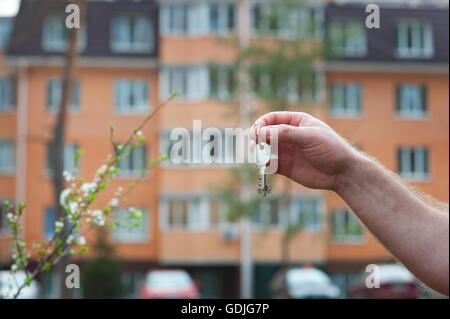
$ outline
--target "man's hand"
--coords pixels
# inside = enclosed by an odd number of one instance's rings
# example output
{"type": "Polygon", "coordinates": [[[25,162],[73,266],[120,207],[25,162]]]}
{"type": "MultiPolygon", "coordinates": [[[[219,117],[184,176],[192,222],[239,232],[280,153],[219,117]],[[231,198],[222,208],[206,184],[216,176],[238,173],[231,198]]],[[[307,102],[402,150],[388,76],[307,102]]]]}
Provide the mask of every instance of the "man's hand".
{"type": "Polygon", "coordinates": [[[395,175],[385,169],[374,161],[358,152],[323,122],[305,113],[283,112],[275,112],[265,115],[256,121],[251,132],[253,139],[258,130],[260,138],[269,137],[269,130],[273,127],[278,128],[278,172],[307,187],[333,190],[338,193],[351,209],[384,246],[421,280],[432,288],[447,295],[449,291],[449,213],[433,206],[412,191],[395,175]]]}
{"type": "Polygon", "coordinates": [[[309,188],[336,190],[341,179],[351,168],[354,161],[359,157],[358,152],[336,133],[326,124],[306,113],[296,112],[271,112],[258,119],[252,127],[251,136],[255,139],[257,128],[260,127],[259,138],[265,137],[269,138],[269,130],[276,128],[278,132],[278,173],[287,177],[309,188]]]}

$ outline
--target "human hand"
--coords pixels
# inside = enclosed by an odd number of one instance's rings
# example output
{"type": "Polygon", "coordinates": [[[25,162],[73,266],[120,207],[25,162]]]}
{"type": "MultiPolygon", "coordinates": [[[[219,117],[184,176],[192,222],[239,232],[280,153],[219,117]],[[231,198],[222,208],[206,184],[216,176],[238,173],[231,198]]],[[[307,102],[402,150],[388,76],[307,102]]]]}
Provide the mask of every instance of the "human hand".
{"type": "Polygon", "coordinates": [[[270,144],[270,130],[277,129],[278,139],[278,164],[277,173],[285,176],[309,188],[337,190],[340,179],[352,169],[352,164],[360,157],[357,151],[325,123],[306,113],[298,112],[271,112],[259,118],[254,124],[250,132],[252,139],[255,140],[258,129],[259,141],[265,138],[270,144]]]}

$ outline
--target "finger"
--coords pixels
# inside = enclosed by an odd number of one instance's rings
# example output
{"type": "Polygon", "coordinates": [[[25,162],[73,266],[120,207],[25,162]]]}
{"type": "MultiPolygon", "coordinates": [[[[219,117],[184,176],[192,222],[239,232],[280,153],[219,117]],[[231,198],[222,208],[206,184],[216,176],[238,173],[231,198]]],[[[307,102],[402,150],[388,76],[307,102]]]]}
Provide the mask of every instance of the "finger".
{"type": "Polygon", "coordinates": [[[271,144],[275,138],[278,143],[287,143],[296,144],[300,146],[310,141],[313,136],[315,132],[314,128],[306,127],[291,126],[291,125],[282,124],[280,125],[275,125],[262,127],[259,131],[259,141],[263,141],[269,144],[271,144]]]}
{"type": "Polygon", "coordinates": [[[309,116],[309,114],[302,112],[277,111],[279,112],[271,112],[266,114],[262,116],[257,120],[255,122],[254,127],[259,127],[273,125],[279,125],[284,124],[294,126],[299,126],[302,121],[305,117],[309,116]]]}

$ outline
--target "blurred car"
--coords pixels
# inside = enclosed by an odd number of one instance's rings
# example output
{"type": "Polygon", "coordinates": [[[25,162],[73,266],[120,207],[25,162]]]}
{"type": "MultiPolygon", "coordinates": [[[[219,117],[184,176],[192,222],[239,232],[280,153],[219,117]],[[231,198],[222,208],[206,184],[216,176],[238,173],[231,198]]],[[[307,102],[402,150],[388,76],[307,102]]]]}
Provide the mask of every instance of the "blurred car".
{"type": "Polygon", "coordinates": [[[140,297],[145,299],[164,298],[173,298],[196,299],[200,297],[198,284],[194,282],[188,273],[183,270],[155,270],[148,272],[144,282],[140,286],[140,297]]]}
{"type": "MultiPolygon", "coordinates": [[[[3,298],[8,299],[13,298],[18,291],[18,287],[25,283],[26,279],[26,273],[23,271],[18,271],[14,274],[10,271],[0,271],[0,294],[3,298]]],[[[35,299],[39,297],[39,286],[34,280],[30,285],[23,288],[20,293],[18,297],[20,299],[35,299]]]]}
{"type": "Polygon", "coordinates": [[[270,291],[273,298],[284,298],[307,299],[316,298],[320,299],[339,298],[340,294],[340,290],[337,286],[333,285],[327,274],[320,270],[310,266],[302,268],[294,268],[290,269],[285,272],[281,271],[274,276],[270,284],[270,291]]]}
{"type": "Polygon", "coordinates": [[[419,298],[421,295],[420,287],[414,276],[403,266],[398,264],[387,264],[383,265],[379,265],[379,288],[368,288],[366,285],[366,279],[369,273],[365,272],[363,273],[357,283],[350,285],[347,290],[349,298],[381,298],[379,299],[388,298],[419,298]]]}

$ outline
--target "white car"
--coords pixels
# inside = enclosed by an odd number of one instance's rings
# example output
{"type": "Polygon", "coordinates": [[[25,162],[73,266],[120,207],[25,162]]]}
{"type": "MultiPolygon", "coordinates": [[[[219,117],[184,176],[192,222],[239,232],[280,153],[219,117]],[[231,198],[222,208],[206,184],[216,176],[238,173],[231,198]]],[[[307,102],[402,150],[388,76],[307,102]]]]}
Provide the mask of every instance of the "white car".
{"type": "MultiPolygon", "coordinates": [[[[24,271],[18,271],[14,274],[10,271],[0,271],[0,295],[2,298],[9,299],[13,298],[18,291],[18,287],[25,283],[26,279],[26,275],[24,271]]],[[[39,297],[39,286],[36,282],[32,282],[29,286],[27,286],[22,289],[18,298],[23,299],[35,299],[39,297]]]]}
{"type": "Polygon", "coordinates": [[[284,274],[281,271],[275,275],[271,282],[270,287],[273,298],[290,298],[301,299],[318,298],[323,299],[336,298],[340,298],[340,290],[337,286],[333,285],[327,274],[318,269],[310,267],[306,267],[302,268],[294,268],[287,270],[284,274]]]}

